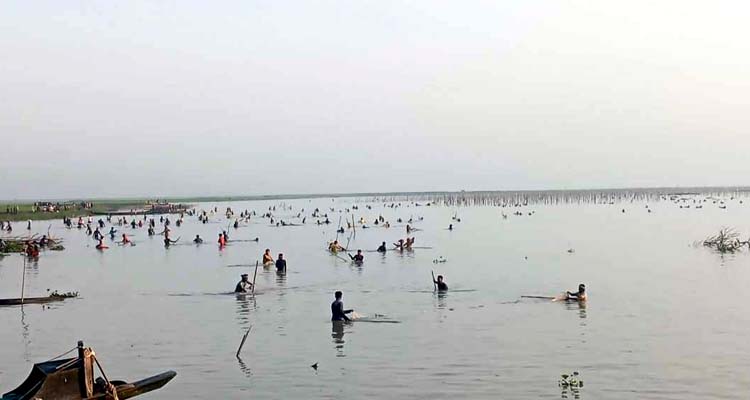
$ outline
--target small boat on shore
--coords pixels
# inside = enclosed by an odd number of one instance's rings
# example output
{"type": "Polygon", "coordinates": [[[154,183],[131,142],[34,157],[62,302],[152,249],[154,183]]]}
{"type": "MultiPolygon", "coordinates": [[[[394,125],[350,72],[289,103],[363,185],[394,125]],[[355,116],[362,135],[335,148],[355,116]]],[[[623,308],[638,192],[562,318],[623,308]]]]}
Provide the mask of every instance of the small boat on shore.
{"type": "Polygon", "coordinates": [[[128,399],[161,388],[176,376],[176,372],[169,371],[130,383],[116,380],[109,381],[103,371],[101,366],[92,349],[83,347],[83,342],[79,341],[77,347],[72,350],[78,350],[78,357],[65,359],[52,360],[40,363],[34,365],[28,378],[16,389],[3,395],[0,400],[87,400],[98,399],[103,400],[128,399]],[[102,377],[94,379],[94,367],[95,363],[100,370],[102,377]]]}

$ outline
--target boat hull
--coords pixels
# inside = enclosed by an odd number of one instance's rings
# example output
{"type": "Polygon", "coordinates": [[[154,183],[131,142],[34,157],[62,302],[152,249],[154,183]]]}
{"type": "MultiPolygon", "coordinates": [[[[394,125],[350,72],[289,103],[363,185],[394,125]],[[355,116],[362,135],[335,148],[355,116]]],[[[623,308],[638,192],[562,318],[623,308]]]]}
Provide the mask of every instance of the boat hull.
{"type": "Polygon", "coordinates": [[[19,298],[0,299],[0,306],[9,306],[25,304],[43,304],[52,302],[61,301],[65,299],[64,297],[59,297],[47,296],[49,297],[44,297],[24,298],[23,300],[19,298]]]}

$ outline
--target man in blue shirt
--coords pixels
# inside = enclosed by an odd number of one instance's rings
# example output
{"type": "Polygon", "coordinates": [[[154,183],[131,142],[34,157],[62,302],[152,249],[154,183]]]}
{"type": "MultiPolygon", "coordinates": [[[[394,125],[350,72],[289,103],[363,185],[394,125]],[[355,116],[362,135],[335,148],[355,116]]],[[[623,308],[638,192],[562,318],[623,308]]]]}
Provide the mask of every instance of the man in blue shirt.
{"type": "Polygon", "coordinates": [[[352,320],[345,315],[354,311],[351,309],[345,311],[342,299],[341,301],[343,295],[341,291],[335,291],[335,301],[331,305],[332,317],[332,321],[350,321],[352,320]]]}

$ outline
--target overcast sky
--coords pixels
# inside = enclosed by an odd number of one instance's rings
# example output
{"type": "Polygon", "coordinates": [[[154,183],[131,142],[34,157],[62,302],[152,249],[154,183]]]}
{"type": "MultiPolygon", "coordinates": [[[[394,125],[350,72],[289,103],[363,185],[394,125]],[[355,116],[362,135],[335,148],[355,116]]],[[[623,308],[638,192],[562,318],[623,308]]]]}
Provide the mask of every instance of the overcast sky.
{"type": "Polygon", "coordinates": [[[0,13],[0,199],[181,195],[199,195],[495,189],[540,189],[748,184],[750,141],[750,11],[745,2],[623,1],[277,1],[19,1],[3,1],[0,13]]]}

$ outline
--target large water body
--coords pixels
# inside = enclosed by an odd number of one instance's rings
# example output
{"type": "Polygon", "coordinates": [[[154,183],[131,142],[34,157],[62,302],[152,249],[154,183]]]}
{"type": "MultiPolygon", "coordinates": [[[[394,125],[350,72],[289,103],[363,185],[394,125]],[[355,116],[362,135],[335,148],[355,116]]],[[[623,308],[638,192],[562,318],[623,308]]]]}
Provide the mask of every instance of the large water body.
{"type": "MultiPolygon", "coordinates": [[[[79,298],[48,306],[0,307],[0,393],[13,389],[27,376],[32,363],[43,361],[72,348],[79,339],[94,348],[110,379],[138,379],[171,369],[179,375],[164,388],[143,397],[157,399],[189,399],[294,398],[321,399],[561,398],[567,395],[557,386],[561,374],[578,371],[584,383],[580,399],[745,399],[750,388],[750,266],[747,252],[723,257],[693,243],[728,225],[750,237],[750,201],[725,197],[726,210],[709,200],[696,210],[694,200],[705,196],[688,196],[683,208],[674,202],[647,198],[607,203],[531,204],[518,208],[423,206],[403,202],[401,208],[387,208],[380,202],[352,198],[195,204],[197,209],[220,209],[207,225],[187,216],[181,228],[172,225],[173,237],[181,237],[179,244],[165,250],[160,237],[148,238],[145,228],[117,227],[131,236],[138,245],[99,252],[83,231],[65,229],[60,221],[34,222],[35,231],[64,238],[65,252],[44,252],[38,261],[26,265],[26,296],[45,296],[47,289],[81,292],[79,298]],[[371,229],[358,229],[348,246],[372,251],[380,244],[406,237],[405,226],[395,220],[414,218],[417,250],[367,254],[362,267],[327,253],[325,245],[335,237],[340,211],[357,203],[356,218],[365,217],[371,229]],[[259,243],[236,241],[220,251],[215,241],[228,222],[220,212],[226,208],[262,212],[275,205],[277,218],[295,222],[299,210],[328,212],[332,225],[317,226],[309,215],[305,226],[277,227],[258,217],[236,229],[229,229],[230,239],[259,239],[259,243]],[[251,274],[265,247],[288,258],[288,274],[279,277],[273,269],[258,269],[256,297],[229,294],[243,272],[251,274]],[[334,290],[343,290],[345,306],[363,315],[383,314],[402,323],[355,323],[336,331],[329,320],[334,290]],[[588,305],[520,299],[521,295],[555,295],[584,282],[589,290],[588,305]],[[432,293],[431,271],[444,275],[452,291],[445,295],[432,293]],[[392,228],[375,227],[371,222],[380,214],[392,223],[392,228]],[[239,360],[235,356],[242,335],[253,326],[239,360]],[[207,240],[199,247],[188,243],[198,233],[207,240]],[[442,255],[446,263],[432,263],[442,255]]],[[[19,297],[23,267],[22,256],[12,255],[0,260],[0,297],[19,297]]],[[[346,245],[352,231],[338,237],[346,245]]],[[[25,226],[16,223],[16,235],[25,226]]]]}

